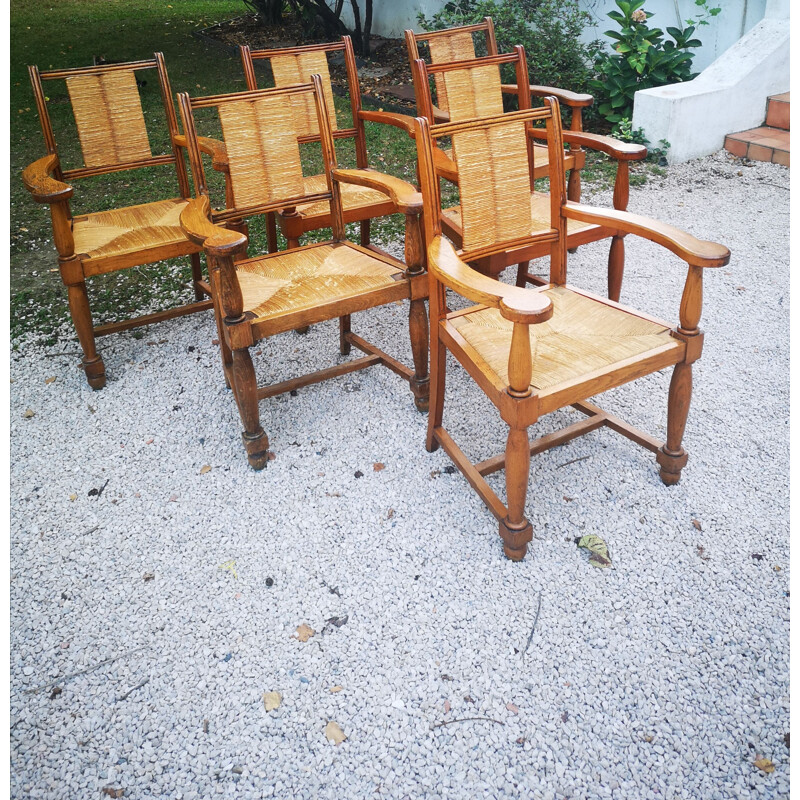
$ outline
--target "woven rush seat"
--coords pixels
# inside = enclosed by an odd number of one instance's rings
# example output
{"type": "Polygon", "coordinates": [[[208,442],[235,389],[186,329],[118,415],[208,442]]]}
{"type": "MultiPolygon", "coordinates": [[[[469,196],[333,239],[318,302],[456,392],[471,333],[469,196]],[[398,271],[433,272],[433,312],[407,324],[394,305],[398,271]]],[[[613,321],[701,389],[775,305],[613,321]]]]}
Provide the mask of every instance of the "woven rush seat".
{"type": "MultiPolygon", "coordinates": [[[[532,371],[531,388],[541,396],[559,394],[559,401],[555,407],[568,403],[561,394],[565,389],[575,393],[576,398],[583,397],[580,386],[603,374],[611,375],[618,369],[628,365],[630,359],[655,358],[659,363],[656,369],[676,363],[683,357],[683,344],[670,335],[670,325],[640,316],[616,305],[587,296],[564,286],[556,286],[542,291],[553,303],[553,314],[551,320],[530,326],[532,371]]],[[[448,322],[489,367],[503,386],[509,383],[508,365],[514,323],[501,316],[499,310],[482,306],[450,318],[448,322]]],[[[632,376],[627,372],[619,381],[610,380],[604,389],[629,381],[632,376]]]]}
{"type": "MultiPolygon", "coordinates": [[[[99,262],[113,257],[116,261],[129,255],[133,258],[131,265],[142,263],[143,251],[174,245],[182,248],[178,255],[195,252],[197,248],[187,239],[180,226],[180,214],[187,204],[187,200],[177,199],[167,200],[78,216],[73,219],[73,233],[75,252],[81,254],[85,261],[99,262]]],[[[87,263],[87,272],[93,271],[87,263]]]]}
{"type": "MultiPolygon", "coordinates": [[[[379,216],[383,213],[388,214],[395,212],[394,205],[387,195],[374,189],[350,184],[341,184],[341,193],[343,209],[346,219],[355,212],[359,212],[369,209],[371,216],[379,216]],[[382,206],[386,209],[379,214],[382,206]]],[[[325,216],[330,216],[330,201],[324,200],[297,206],[297,211],[306,217],[325,216]]],[[[304,190],[306,194],[314,194],[327,191],[327,185],[325,175],[321,174],[304,178],[304,190]]],[[[356,218],[361,219],[361,214],[356,213],[356,218]]]]}
{"type": "Polygon", "coordinates": [[[376,258],[375,254],[348,243],[335,242],[310,246],[243,261],[237,264],[237,274],[242,293],[244,313],[251,317],[254,325],[262,318],[268,318],[272,326],[277,317],[313,309],[316,322],[370,306],[364,299],[371,291],[382,292],[396,287],[397,299],[407,298],[409,293],[407,284],[399,279],[404,277],[403,265],[376,258]],[[347,301],[356,299],[353,309],[348,308],[347,301]]]}
{"type": "MultiPolygon", "coordinates": [[[[550,226],[550,196],[539,193],[531,193],[531,218],[532,222],[531,233],[537,233],[548,230],[550,226]]],[[[588,233],[599,229],[598,225],[569,219],[567,223],[567,234],[588,233]]],[[[442,216],[445,221],[460,229],[462,226],[461,205],[442,210],[442,216]]]]}

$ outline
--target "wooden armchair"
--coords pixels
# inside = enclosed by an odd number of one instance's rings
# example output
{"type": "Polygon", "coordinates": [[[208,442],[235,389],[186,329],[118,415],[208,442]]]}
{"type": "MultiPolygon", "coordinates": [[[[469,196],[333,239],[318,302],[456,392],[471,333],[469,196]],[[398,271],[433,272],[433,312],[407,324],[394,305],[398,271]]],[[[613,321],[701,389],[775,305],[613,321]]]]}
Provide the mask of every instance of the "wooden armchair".
{"type": "MultiPolygon", "coordinates": [[[[320,75],[334,139],[354,139],[357,169],[373,173],[369,170],[364,121],[380,122],[396,126],[411,134],[414,126],[413,116],[361,109],[361,97],[355,57],[350,36],[343,36],[341,42],[271,50],[252,50],[247,46],[239,47],[248,89],[259,89],[254,66],[256,61],[269,61],[276,88],[310,82],[312,73],[320,75]],[[351,114],[350,126],[340,129],[337,125],[328,61],[329,55],[342,53],[346,70],[351,114]]],[[[267,219],[269,252],[277,252],[276,217],[290,248],[298,246],[300,237],[303,233],[333,226],[331,212],[327,202],[317,202],[268,213],[267,219]]],[[[370,219],[400,212],[389,196],[364,184],[342,183],[341,198],[345,223],[360,222],[361,246],[370,246],[370,219]]],[[[319,132],[313,105],[309,97],[305,105],[296,104],[294,108],[296,128],[301,142],[319,140],[319,132]]],[[[326,185],[325,174],[316,174],[306,178],[306,190],[310,193],[322,191],[326,185]]]]}
{"type": "MultiPolygon", "coordinates": [[[[503,93],[506,88],[501,83],[500,67],[506,63],[514,66],[517,82],[513,85],[521,111],[531,107],[527,65],[523,46],[516,46],[513,53],[455,61],[427,64],[420,58],[411,64],[419,113],[433,124],[437,114],[431,95],[429,77],[433,76],[437,90],[447,98],[448,117],[451,122],[503,113],[503,93]]],[[[629,195],[629,161],[643,158],[647,151],[643,146],[619,141],[609,137],[569,130],[561,136],[585,158],[585,148],[602,152],[617,161],[613,201],[615,209],[626,211],[629,195]]],[[[624,269],[624,236],[601,225],[571,220],[567,228],[567,244],[570,251],[584,244],[606,238],[611,238],[608,262],[608,296],[615,301],[619,301],[624,269]]],[[[531,127],[529,144],[530,156],[531,213],[534,220],[547,220],[549,212],[548,195],[533,190],[536,179],[549,177],[550,166],[547,146],[539,143],[545,132],[531,127]]],[[[443,209],[442,225],[444,232],[457,246],[461,246],[462,226],[460,206],[443,209]]],[[[449,151],[437,147],[435,151],[437,173],[448,180],[458,184],[458,173],[449,151]]],[[[518,264],[517,285],[522,287],[528,282],[540,285],[547,282],[528,273],[529,261],[523,261],[518,264]]],[[[485,261],[473,265],[481,271],[494,276],[508,264],[485,261]]],[[[549,245],[543,242],[531,257],[536,258],[549,254],[549,245]]],[[[564,167],[568,168],[577,151],[570,150],[563,155],[564,167]]],[[[573,166],[571,174],[578,175],[578,169],[573,166]]]]}
{"type": "Polygon", "coordinates": [[[676,484],[688,458],[681,444],[690,404],[693,364],[701,355],[703,336],[698,327],[701,313],[703,268],[726,265],[730,255],[725,246],[701,241],[669,225],[617,210],[604,211],[567,201],[559,107],[556,98],[545,98],[545,107],[467,121],[432,125],[420,116],[416,137],[425,210],[425,230],[430,284],[431,388],[427,449],[443,447],[497,519],[506,555],[513,560],[523,559],[533,528],[524,514],[531,456],[602,426],[608,426],[655,453],[663,483],[676,484]],[[682,258],[689,266],[676,326],[567,285],[567,228],[571,221],[596,223],[620,233],[633,233],[660,244],[682,258]],[[496,407],[509,430],[505,453],[472,465],[443,426],[445,350],[449,349],[496,407]],[[674,364],[669,392],[666,442],[662,443],[587,401],[589,397],[674,364]],[[459,173],[463,220],[463,244],[459,252],[442,236],[434,144],[444,136],[452,137],[454,158],[459,173]],[[467,263],[500,253],[512,264],[545,241],[551,249],[549,285],[534,289],[505,285],[470,268],[467,263]],[[550,153],[549,218],[533,221],[529,210],[530,128],[541,123],[550,153]],[[588,418],[531,442],[527,429],[546,413],[571,405],[588,418]],[[505,467],[507,500],[504,504],[483,477],[505,467]],[[477,304],[452,313],[445,304],[445,287],[477,304]]]}
{"type": "Polygon", "coordinates": [[[191,99],[184,92],[178,96],[197,196],[180,215],[185,234],[206,251],[226,382],[233,390],[244,427],[243,439],[250,466],[260,470],[267,461],[268,438],[259,420],[259,400],[382,362],[410,382],[417,408],[427,410],[427,318],[424,301],[427,294],[421,226],[421,196],[410,184],[369,170],[338,170],[323,81],[315,74],[311,84],[191,99]],[[354,344],[366,356],[272,386],[258,387],[249,349],[258,341],[279,333],[338,317],[340,321],[340,351],[344,356],[354,344]],[[247,248],[247,236],[219,225],[226,220],[322,202],[329,205],[333,240],[234,262],[235,256],[247,248]],[[388,256],[346,241],[340,187],[352,184],[384,193],[406,217],[406,265],[388,256]],[[411,370],[349,330],[351,313],[405,299],[410,300],[409,325],[415,370],[411,370]],[[212,211],[198,142],[195,109],[217,108],[229,165],[234,205],[219,212],[212,211]],[[325,185],[310,189],[303,175],[297,128],[297,109],[310,107],[316,116],[325,167],[325,185]]]}
{"type": "Polygon", "coordinates": [[[33,91],[48,154],[25,168],[22,178],[36,202],[49,204],[62,281],[67,287],[69,308],[84,355],[82,365],[89,383],[95,390],[104,387],[106,380],[104,363],[96,348],[95,337],[211,308],[208,284],[203,281],[198,246],[184,235],[178,220],[190,194],[184,160],[173,138],[178,127],[163,56],[157,52],[152,60],[42,72],[32,65],[29,70],[33,91]],[[115,323],[93,326],[86,284],[88,277],[186,255],[191,257],[195,302],[179,307],[115,323]],[[171,165],[176,172],[179,197],[74,216],[69,203],[75,191],[71,183],[82,178],[159,165],[171,165]],[[83,166],[66,169],[62,164],[48,110],[42,81],[65,80],[83,158],[83,166]],[[139,70],[156,70],[172,145],[169,154],[152,155],[135,76],[139,70]]]}

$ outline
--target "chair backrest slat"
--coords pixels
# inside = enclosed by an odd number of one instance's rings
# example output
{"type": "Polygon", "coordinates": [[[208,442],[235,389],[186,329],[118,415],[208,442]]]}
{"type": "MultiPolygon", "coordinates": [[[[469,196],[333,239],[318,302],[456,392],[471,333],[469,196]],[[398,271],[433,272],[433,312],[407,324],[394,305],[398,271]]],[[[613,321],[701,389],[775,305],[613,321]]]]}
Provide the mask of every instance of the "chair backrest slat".
{"type": "Polygon", "coordinates": [[[134,70],[116,70],[102,74],[74,75],[66,78],[66,83],[73,109],[85,165],[89,167],[95,167],[141,161],[152,156],[134,70]]]}

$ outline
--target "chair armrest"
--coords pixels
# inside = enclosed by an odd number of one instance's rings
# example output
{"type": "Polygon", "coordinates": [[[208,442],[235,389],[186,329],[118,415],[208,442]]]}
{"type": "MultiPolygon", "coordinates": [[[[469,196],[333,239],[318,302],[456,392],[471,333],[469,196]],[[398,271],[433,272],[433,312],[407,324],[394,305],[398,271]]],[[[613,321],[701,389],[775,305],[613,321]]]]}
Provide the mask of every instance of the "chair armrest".
{"type": "Polygon", "coordinates": [[[248,241],[245,235],[236,231],[228,229],[212,222],[210,216],[210,205],[207,197],[203,196],[190,200],[179,216],[182,230],[191,241],[204,249],[210,255],[219,257],[230,256],[246,247],[248,241]]]}
{"type": "Polygon", "coordinates": [[[73,194],[73,187],[61,181],[55,179],[50,175],[58,165],[58,155],[50,154],[32,163],[23,171],[22,178],[24,184],[36,202],[45,203],[52,203],[70,199],[73,194]]]}
{"type": "Polygon", "coordinates": [[[435,146],[433,149],[434,163],[434,167],[437,175],[442,177],[457,185],[458,181],[458,174],[455,162],[439,147],[435,146]]]}
{"type": "Polygon", "coordinates": [[[401,179],[367,168],[359,169],[333,169],[332,178],[337,181],[362,186],[380,191],[388,196],[401,212],[405,213],[422,211],[422,196],[412,185],[401,179]]]}
{"type": "Polygon", "coordinates": [[[450,116],[449,112],[444,110],[433,104],[432,103],[433,118],[433,122],[437,124],[450,122],[450,116]]]}
{"type": "MultiPolygon", "coordinates": [[[[216,171],[228,172],[228,160],[226,147],[224,142],[212,138],[197,136],[199,150],[212,158],[212,166],[216,171]]],[[[183,135],[174,135],[174,143],[179,147],[187,147],[186,137],[183,135]]]]}
{"type": "MultiPolygon", "coordinates": [[[[623,161],[634,161],[644,159],[647,155],[647,148],[639,144],[624,142],[611,137],[583,132],[576,132],[566,130],[562,131],[563,142],[574,144],[605,153],[615,159],[623,161]]],[[[545,130],[533,128],[528,130],[532,138],[546,140],[547,134],[545,130]]]]}
{"type": "Polygon", "coordinates": [[[365,121],[388,124],[403,130],[413,139],[415,135],[415,120],[413,116],[391,112],[375,111],[363,109],[358,112],[359,119],[365,121]]]}
{"type": "Polygon", "coordinates": [[[438,279],[448,287],[474,302],[498,308],[503,316],[511,321],[529,324],[544,322],[551,318],[553,311],[552,302],[539,291],[508,285],[477,272],[459,258],[452,244],[439,235],[431,243],[428,249],[428,270],[438,279]]]}
{"type": "MultiPolygon", "coordinates": [[[[536,97],[554,96],[562,103],[572,108],[582,108],[591,106],[594,100],[593,95],[577,93],[568,90],[547,86],[530,86],[530,95],[536,97]]],[[[514,84],[501,85],[501,90],[505,93],[514,94],[518,94],[518,86],[514,84]]]]}
{"type": "Polygon", "coordinates": [[[617,234],[632,233],[659,244],[672,252],[691,266],[702,267],[719,267],[728,264],[730,257],[730,250],[722,244],[698,239],[685,231],[665,223],[645,217],[618,210],[601,210],[568,201],[564,207],[564,214],[567,218],[601,225],[617,234]]]}

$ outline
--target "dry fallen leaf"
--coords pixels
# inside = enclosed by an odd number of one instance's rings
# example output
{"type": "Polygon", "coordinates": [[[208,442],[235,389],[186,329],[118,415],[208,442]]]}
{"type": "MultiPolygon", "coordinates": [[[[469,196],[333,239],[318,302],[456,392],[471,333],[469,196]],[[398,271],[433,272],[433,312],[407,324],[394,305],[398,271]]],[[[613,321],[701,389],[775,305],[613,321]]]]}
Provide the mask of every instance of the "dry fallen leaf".
{"type": "Polygon", "coordinates": [[[121,788],[116,788],[109,786],[105,786],[101,791],[101,793],[109,797],[114,798],[123,798],[125,789],[121,788]]]}
{"type": "Polygon", "coordinates": [[[702,526],[700,521],[696,519],[692,519],[692,524],[698,531],[702,531],[702,526]]]}
{"type": "Polygon", "coordinates": [[[31,418],[35,416],[35,412],[31,409],[29,408],[24,412],[23,417],[27,419],[31,418]]]}
{"type": "Polygon", "coordinates": [[[148,572],[143,575],[143,580],[144,582],[148,582],[154,580],[155,576],[153,573],[148,572]]]}
{"type": "Polygon", "coordinates": [[[56,381],[56,376],[50,376],[45,379],[45,384],[50,384],[56,381]]]}
{"type": "Polygon", "coordinates": [[[444,709],[445,713],[448,713],[451,709],[451,705],[450,703],[447,699],[444,703],[444,709]]]}
{"type": "Polygon", "coordinates": [[[774,772],[775,768],[774,763],[770,759],[766,758],[759,758],[753,762],[754,766],[755,766],[762,771],[768,774],[774,772]]]}
{"type": "Polygon", "coordinates": [[[373,465],[373,471],[378,472],[384,469],[385,469],[385,464],[384,464],[380,462],[375,462],[373,465]]]}
{"type": "Polygon", "coordinates": [[[307,642],[315,633],[314,629],[304,623],[297,627],[296,632],[296,638],[301,642],[307,642]]]}
{"type": "Polygon", "coordinates": [[[330,694],[331,693],[338,693],[342,691],[344,687],[338,685],[329,689],[330,694]]]}
{"type": "Polygon", "coordinates": [[[206,474],[212,470],[210,469],[212,469],[210,465],[206,464],[206,465],[202,466],[200,470],[200,474],[206,474]]]}
{"type": "Polygon", "coordinates": [[[70,501],[75,502],[73,501],[77,500],[77,494],[74,493],[69,496],[70,501]]]}
{"type": "Polygon", "coordinates": [[[607,546],[604,540],[598,536],[593,534],[589,534],[582,537],[576,542],[578,547],[587,549],[590,552],[589,563],[596,567],[606,568],[611,566],[611,561],[607,546]]]}
{"type": "Polygon", "coordinates": [[[515,705],[514,704],[510,702],[506,704],[506,708],[511,712],[514,714],[518,714],[519,712],[519,708],[515,705]]]}
{"type": "Polygon", "coordinates": [[[329,721],[325,728],[325,735],[326,739],[336,745],[340,744],[348,738],[344,733],[339,725],[334,721],[329,721]]]}
{"type": "Polygon", "coordinates": [[[265,711],[269,712],[277,709],[281,705],[282,699],[282,695],[278,692],[267,692],[263,694],[263,700],[265,711]]]}

